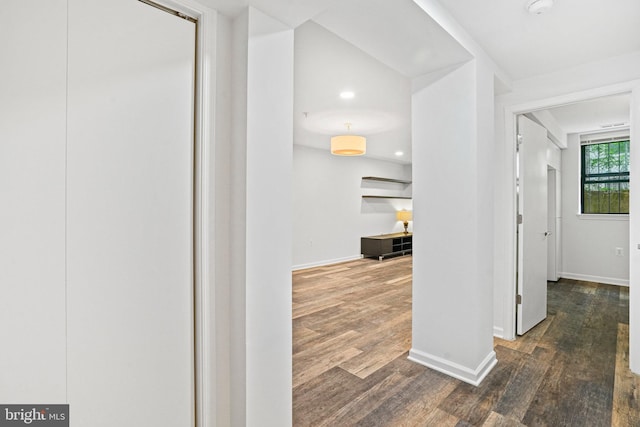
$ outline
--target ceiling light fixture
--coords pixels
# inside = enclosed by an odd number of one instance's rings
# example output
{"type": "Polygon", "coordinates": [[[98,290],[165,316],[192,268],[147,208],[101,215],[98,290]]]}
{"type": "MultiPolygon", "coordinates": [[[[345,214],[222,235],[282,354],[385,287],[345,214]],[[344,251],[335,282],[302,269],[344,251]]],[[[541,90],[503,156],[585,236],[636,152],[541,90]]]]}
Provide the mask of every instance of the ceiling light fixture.
{"type": "MultiPolygon", "coordinates": [[[[344,156],[358,156],[366,154],[366,137],[349,134],[345,135],[342,135],[331,137],[331,153],[335,155],[344,156]]],[[[345,123],[349,132],[350,130],[351,123],[345,123]]]]}
{"type": "Polygon", "coordinates": [[[531,14],[538,15],[542,14],[551,9],[554,3],[553,0],[529,0],[526,5],[527,11],[531,14]]]}
{"type": "Polygon", "coordinates": [[[353,99],[355,95],[354,92],[348,91],[344,91],[340,93],[340,97],[343,99],[353,99]]]}
{"type": "Polygon", "coordinates": [[[396,151],[395,154],[397,156],[403,156],[404,153],[401,151],[396,151]]]}

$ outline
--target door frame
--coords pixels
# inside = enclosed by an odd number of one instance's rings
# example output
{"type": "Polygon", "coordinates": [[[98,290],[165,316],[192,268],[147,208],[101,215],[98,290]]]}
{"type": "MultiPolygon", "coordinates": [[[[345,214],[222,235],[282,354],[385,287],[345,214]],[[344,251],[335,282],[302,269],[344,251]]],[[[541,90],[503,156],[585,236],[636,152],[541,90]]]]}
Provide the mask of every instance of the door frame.
{"type": "Polygon", "coordinates": [[[194,370],[193,375],[194,397],[194,426],[215,425],[216,393],[216,371],[210,367],[216,367],[215,338],[215,294],[211,277],[215,269],[215,247],[210,238],[210,218],[215,209],[217,197],[212,180],[213,172],[213,148],[217,143],[215,130],[218,118],[214,103],[219,96],[216,81],[218,30],[218,12],[194,0],[152,0],[153,2],[196,19],[196,61],[194,119],[195,120],[193,158],[194,165],[193,188],[193,277],[194,333],[193,341],[194,351],[194,370]]]}
{"type": "Polygon", "coordinates": [[[548,262],[547,271],[547,280],[555,282],[558,280],[558,263],[559,257],[558,248],[558,236],[559,234],[557,221],[559,208],[557,205],[558,195],[558,175],[560,171],[547,162],[547,185],[548,191],[547,196],[548,200],[547,219],[548,223],[547,227],[551,235],[547,236],[548,242],[548,247],[552,247],[552,256],[550,256],[549,249],[547,255],[548,262]],[[552,225],[548,222],[552,220],[552,225]]]}
{"type": "Polygon", "coordinates": [[[505,225],[505,251],[508,261],[504,265],[504,270],[497,273],[507,279],[505,286],[496,297],[502,300],[504,307],[504,325],[501,336],[507,340],[516,340],[516,307],[517,251],[517,208],[516,185],[517,116],[523,114],[607,96],[629,93],[638,86],[640,81],[633,80],[621,83],[527,102],[519,104],[508,105],[504,106],[504,133],[505,141],[503,154],[505,159],[505,179],[509,188],[505,196],[505,201],[511,214],[505,225]]]}

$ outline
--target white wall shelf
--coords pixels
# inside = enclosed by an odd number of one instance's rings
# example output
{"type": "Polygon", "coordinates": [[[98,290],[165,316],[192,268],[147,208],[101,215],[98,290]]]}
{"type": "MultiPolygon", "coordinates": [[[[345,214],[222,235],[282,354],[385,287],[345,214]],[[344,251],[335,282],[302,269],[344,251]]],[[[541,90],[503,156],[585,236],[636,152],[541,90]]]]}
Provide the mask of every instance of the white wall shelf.
{"type": "Polygon", "coordinates": [[[411,181],[403,180],[389,178],[370,176],[366,176],[361,178],[364,180],[375,181],[389,182],[402,184],[407,185],[412,183],[411,181]]]}
{"type": "Polygon", "coordinates": [[[365,199],[404,199],[411,200],[412,198],[413,197],[403,196],[393,196],[373,195],[363,195],[362,198],[365,199]]]}
{"type": "MultiPolygon", "coordinates": [[[[402,192],[413,182],[406,180],[404,180],[389,178],[374,176],[363,176],[362,179],[364,181],[374,181],[384,183],[401,184],[403,188],[402,192]]],[[[413,198],[411,196],[390,194],[380,194],[378,195],[369,194],[365,195],[361,195],[363,199],[403,199],[410,200],[413,198]]],[[[382,183],[379,188],[380,190],[386,186],[382,183]]],[[[394,188],[400,188],[397,186],[390,186],[394,188]]],[[[387,185],[387,190],[389,189],[387,185]]]]}

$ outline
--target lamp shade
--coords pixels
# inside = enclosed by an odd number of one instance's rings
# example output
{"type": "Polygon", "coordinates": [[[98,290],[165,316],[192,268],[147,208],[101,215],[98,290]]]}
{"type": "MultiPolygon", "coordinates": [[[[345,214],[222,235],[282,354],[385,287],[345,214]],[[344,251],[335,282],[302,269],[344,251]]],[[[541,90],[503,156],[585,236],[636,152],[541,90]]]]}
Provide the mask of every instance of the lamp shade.
{"type": "Polygon", "coordinates": [[[398,221],[406,222],[411,221],[412,221],[412,211],[409,211],[404,210],[400,211],[397,211],[397,215],[396,216],[398,221]]]}
{"type": "Polygon", "coordinates": [[[351,135],[342,135],[338,136],[331,137],[331,153],[335,155],[346,156],[355,156],[364,155],[366,152],[366,138],[361,136],[351,135]]]}

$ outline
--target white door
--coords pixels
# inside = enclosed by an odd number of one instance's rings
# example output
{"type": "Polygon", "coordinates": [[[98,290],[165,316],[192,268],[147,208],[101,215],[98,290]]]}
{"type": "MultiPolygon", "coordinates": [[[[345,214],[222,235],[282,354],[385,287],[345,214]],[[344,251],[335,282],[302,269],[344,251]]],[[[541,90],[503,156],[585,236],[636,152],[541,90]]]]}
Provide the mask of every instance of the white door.
{"type": "Polygon", "coordinates": [[[64,403],[66,395],[65,245],[65,154],[66,132],[65,126],[66,74],[66,2],[61,0],[26,1],[20,0],[3,0],[0,5],[0,341],[0,403],[17,404],[42,402],[64,403]]]}
{"type": "Polygon", "coordinates": [[[546,129],[523,116],[519,116],[518,129],[520,140],[518,155],[519,181],[518,211],[522,218],[522,222],[518,227],[518,293],[521,302],[517,305],[517,333],[521,335],[546,318],[547,308],[547,214],[547,152],[546,148],[547,134],[546,129]]]}
{"type": "Polygon", "coordinates": [[[68,26],[67,217],[67,270],[68,398],[73,426],[188,426],[194,424],[193,241],[193,168],[195,37],[195,24],[135,0],[68,0],[68,26]]]}

